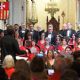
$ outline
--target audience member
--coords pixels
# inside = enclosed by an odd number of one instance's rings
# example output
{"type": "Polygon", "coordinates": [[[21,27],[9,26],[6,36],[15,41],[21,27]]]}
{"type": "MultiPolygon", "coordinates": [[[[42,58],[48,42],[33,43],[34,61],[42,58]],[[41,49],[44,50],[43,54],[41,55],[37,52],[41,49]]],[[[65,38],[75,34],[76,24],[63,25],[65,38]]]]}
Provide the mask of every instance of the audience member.
{"type": "MultiPolygon", "coordinates": [[[[31,71],[29,65],[25,60],[21,59],[17,61],[16,60],[15,68],[15,72],[18,72],[19,74],[19,71],[23,73],[24,75],[24,77],[25,75],[27,80],[31,80],[31,71]],[[28,75],[28,76],[27,77],[27,75],[28,75]]],[[[16,75],[15,74],[15,76],[16,76],[16,75]]]]}
{"type": "Polygon", "coordinates": [[[3,69],[0,65],[0,80],[8,80],[8,77],[5,72],[4,67],[3,69]]]}
{"type": "Polygon", "coordinates": [[[26,72],[21,71],[17,71],[13,73],[10,80],[32,80],[29,78],[29,74],[24,73],[26,72]]]}
{"type": "Polygon", "coordinates": [[[9,54],[13,56],[14,60],[16,60],[15,55],[16,57],[16,53],[19,54],[20,54],[19,46],[17,41],[14,37],[14,33],[15,33],[13,29],[13,26],[9,26],[9,28],[7,30],[7,35],[4,36],[1,40],[1,59],[3,62],[4,57],[9,54]]]}
{"type": "Polygon", "coordinates": [[[45,63],[46,63],[47,70],[48,69],[52,69],[54,64],[55,58],[54,60],[54,55],[52,50],[48,50],[47,55],[47,59],[45,63]]]}
{"type": "Polygon", "coordinates": [[[60,80],[79,80],[79,77],[76,71],[69,69],[65,70],[64,70],[61,76],[60,80]]]}
{"type": "Polygon", "coordinates": [[[47,73],[45,71],[45,63],[42,57],[36,56],[35,56],[31,62],[30,66],[32,74],[32,80],[47,80],[48,78],[47,77],[47,73]],[[34,68],[34,66],[35,66],[35,67],[34,68]]]}
{"type": "Polygon", "coordinates": [[[10,55],[6,55],[3,61],[3,67],[8,77],[9,80],[13,72],[15,72],[14,66],[15,66],[14,60],[12,56],[10,55]]]}

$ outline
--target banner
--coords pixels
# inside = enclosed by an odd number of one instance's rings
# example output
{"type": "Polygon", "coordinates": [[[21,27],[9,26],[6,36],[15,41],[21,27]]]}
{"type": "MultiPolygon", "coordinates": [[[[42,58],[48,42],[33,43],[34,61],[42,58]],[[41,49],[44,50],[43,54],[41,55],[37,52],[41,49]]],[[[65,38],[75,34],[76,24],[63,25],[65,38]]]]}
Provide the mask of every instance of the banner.
{"type": "Polygon", "coordinates": [[[4,20],[9,18],[9,2],[0,2],[0,20],[4,20]]]}

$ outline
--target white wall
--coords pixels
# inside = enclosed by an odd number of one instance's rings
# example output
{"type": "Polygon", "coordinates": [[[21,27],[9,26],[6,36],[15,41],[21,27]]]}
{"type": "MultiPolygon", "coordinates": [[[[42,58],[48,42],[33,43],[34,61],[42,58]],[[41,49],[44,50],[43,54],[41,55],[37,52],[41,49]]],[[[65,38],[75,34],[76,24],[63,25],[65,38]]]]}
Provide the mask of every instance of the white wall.
{"type": "Polygon", "coordinates": [[[20,25],[26,22],[25,19],[27,18],[23,17],[26,15],[25,9],[26,10],[24,6],[26,5],[25,2],[26,4],[26,0],[10,0],[10,11],[9,24],[19,24],[20,25]],[[22,8],[23,5],[23,10],[22,8]]]}

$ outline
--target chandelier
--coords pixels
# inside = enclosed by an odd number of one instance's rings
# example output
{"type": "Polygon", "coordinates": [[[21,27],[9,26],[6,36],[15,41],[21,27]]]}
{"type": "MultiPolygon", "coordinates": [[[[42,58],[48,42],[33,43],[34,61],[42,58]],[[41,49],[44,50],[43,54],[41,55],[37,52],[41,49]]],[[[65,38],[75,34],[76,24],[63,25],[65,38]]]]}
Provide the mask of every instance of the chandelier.
{"type": "Polygon", "coordinates": [[[30,21],[34,26],[36,22],[37,24],[38,20],[36,8],[36,5],[34,0],[32,0],[32,15],[30,21]]]}
{"type": "Polygon", "coordinates": [[[51,17],[53,17],[55,15],[53,14],[59,11],[59,7],[58,9],[57,4],[54,0],[50,0],[46,5],[45,7],[45,11],[47,11],[50,15],[51,13],[51,17]]]}
{"type": "Polygon", "coordinates": [[[37,13],[36,9],[36,5],[34,0],[31,0],[31,3],[30,0],[26,0],[26,23],[28,24],[32,23],[34,26],[38,21],[37,13]]]}

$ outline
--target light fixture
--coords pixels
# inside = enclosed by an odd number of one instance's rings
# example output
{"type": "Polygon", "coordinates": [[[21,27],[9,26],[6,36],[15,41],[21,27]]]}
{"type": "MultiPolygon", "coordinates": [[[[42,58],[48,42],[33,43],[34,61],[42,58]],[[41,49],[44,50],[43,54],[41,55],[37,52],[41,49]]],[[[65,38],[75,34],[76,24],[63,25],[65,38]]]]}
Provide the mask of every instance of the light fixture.
{"type": "Polygon", "coordinates": [[[51,13],[51,17],[52,17],[55,15],[53,14],[59,11],[59,7],[58,9],[56,1],[52,0],[51,0],[46,4],[45,8],[45,12],[46,10],[50,15],[51,13]]]}
{"type": "Polygon", "coordinates": [[[30,22],[34,25],[36,25],[34,24],[38,22],[37,12],[36,9],[36,5],[34,0],[32,0],[32,16],[30,20],[30,22]]]}

